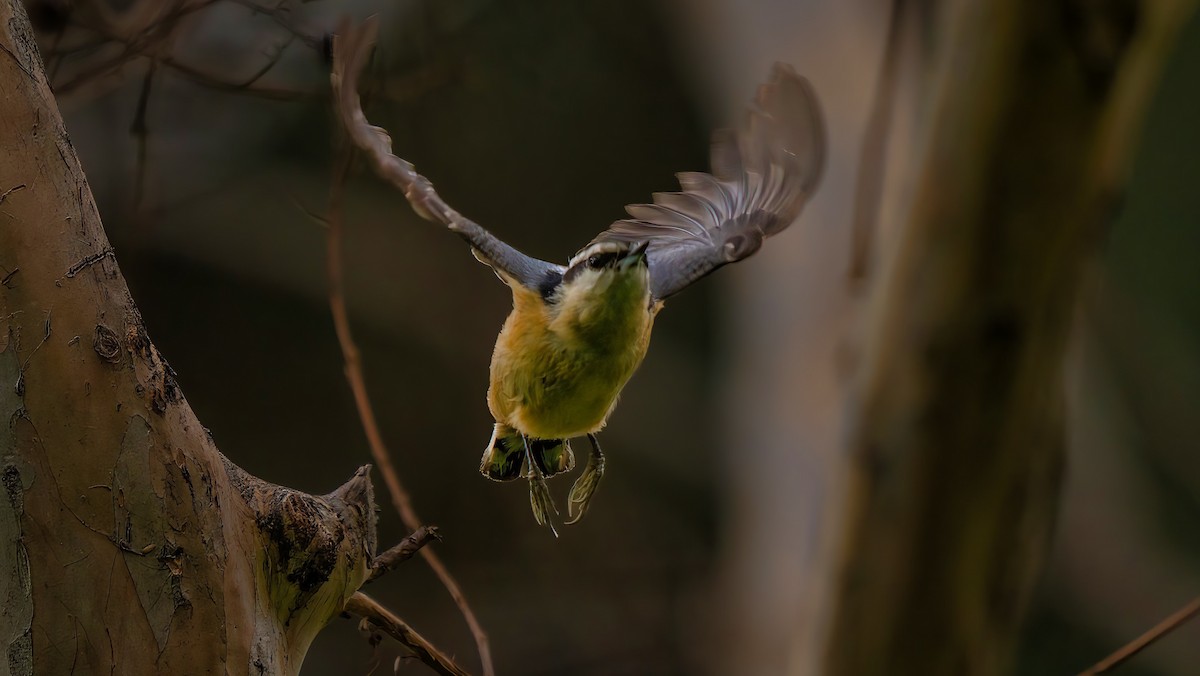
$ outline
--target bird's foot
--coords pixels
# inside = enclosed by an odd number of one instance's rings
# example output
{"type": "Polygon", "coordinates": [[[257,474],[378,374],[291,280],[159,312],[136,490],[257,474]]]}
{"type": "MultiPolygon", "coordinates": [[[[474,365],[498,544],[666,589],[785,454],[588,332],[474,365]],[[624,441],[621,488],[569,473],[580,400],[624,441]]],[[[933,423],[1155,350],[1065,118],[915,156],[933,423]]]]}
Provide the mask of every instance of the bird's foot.
{"type": "Polygon", "coordinates": [[[529,483],[531,508],[536,521],[539,525],[548,527],[554,536],[559,537],[553,522],[553,517],[559,514],[558,509],[554,502],[544,478],[540,473],[532,472],[528,477],[529,483]]]}
{"type": "Polygon", "coordinates": [[[523,433],[521,437],[524,445],[527,474],[530,490],[530,503],[536,522],[540,525],[548,527],[557,539],[558,534],[553,522],[553,517],[559,514],[558,510],[550,493],[543,474],[533,455],[528,438],[523,433]]]}
{"type": "Polygon", "coordinates": [[[586,512],[603,476],[605,469],[605,458],[594,435],[587,435],[592,445],[592,451],[587,464],[583,472],[572,487],[569,495],[568,510],[569,518],[565,523],[570,525],[579,522],[586,512]]]}

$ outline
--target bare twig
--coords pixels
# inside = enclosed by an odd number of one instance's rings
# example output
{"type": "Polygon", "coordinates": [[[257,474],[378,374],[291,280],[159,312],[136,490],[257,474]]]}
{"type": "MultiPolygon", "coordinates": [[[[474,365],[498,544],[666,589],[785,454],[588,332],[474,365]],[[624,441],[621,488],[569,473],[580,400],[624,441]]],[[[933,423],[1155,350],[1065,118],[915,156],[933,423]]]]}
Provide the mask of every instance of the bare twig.
{"type": "Polygon", "coordinates": [[[135,208],[140,208],[144,194],[145,180],[147,163],[148,137],[149,130],[146,121],[150,94],[158,64],[157,60],[151,59],[150,63],[145,74],[139,96],[138,105],[134,120],[131,126],[131,133],[135,136],[137,148],[136,159],[134,201],[135,208]]]}
{"type": "Polygon", "coordinates": [[[442,539],[436,526],[421,526],[405,538],[397,545],[375,557],[371,564],[371,569],[367,581],[370,582],[382,576],[410,558],[432,541],[442,539]]]}
{"type": "MultiPolygon", "coordinates": [[[[330,193],[327,222],[327,263],[330,288],[330,304],[336,332],[345,362],[345,374],[353,395],[373,458],[383,477],[393,504],[406,526],[414,532],[423,525],[412,505],[409,495],[400,482],[377,424],[367,391],[361,367],[360,353],[355,343],[350,329],[343,288],[342,255],[342,206],[345,182],[349,169],[352,151],[346,148],[337,160],[330,193]]],[[[458,607],[473,635],[480,658],[484,675],[493,676],[494,672],[487,635],[471,608],[458,584],[432,549],[424,547],[418,551],[437,576],[458,607]]],[[[335,56],[335,72],[339,60],[335,56]]]]}
{"type": "Polygon", "coordinates": [[[451,676],[467,676],[469,673],[440,651],[398,617],[371,598],[361,592],[356,592],[348,599],[344,608],[345,612],[360,616],[372,625],[397,640],[413,652],[416,657],[440,674],[451,676]]]}
{"type": "Polygon", "coordinates": [[[1085,671],[1081,672],[1079,676],[1093,676],[1106,673],[1133,657],[1158,640],[1200,614],[1200,597],[1197,597],[1180,609],[1140,636],[1085,671]]]}
{"type": "MultiPolygon", "coordinates": [[[[109,21],[104,19],[84,27],[98,34],[111,43],[123,46],[120,53],[93,66],[65,82],[56,84],[54,88],[57,94],[66,94],[96,79],[118,71],[133,60],[143,56],[157,55],[164,45],[168,44],[183,20],[189,15],[212,4],[216,0],[204,0],[192,5],[181,4],[171,8],[160,17],[140,17],[141,27],[130,34],[118,29],[109,21]]],[[[100,7],[104,3],[94,3],[100,7]]]]}
{"type": "MultiPolygon", "coordinates": [[[[283,29],[286,34],[282,42],[266,53],[266,62],[241,80],[230,80],[196,65],[186,56],[172,55],[170,49],[186,18],[222,0],[174,0],[165,4],[141,2],[118,15],[111,13],[104,2],[88,2],[86,12],[72,14],[64,27],[54,34],[53,41],[45,55],[58,94],[68,94],[92,85],[98,80],[115,74],[138,60],[149,59],[152,71],[155,66],[205,88],[277,101],[317,100],[326,97],[326,90],[259,85],[259,81],[279,63],[286,50],[296,41],[317,52],[325,52],[325,36],[305,31],[292,18],[292,0],[275,0],[269,4],[253,0],[225,0],[251,12],[268,18],[283,29]],[[57,78],[57,72],[68,63],[77,64],[65,78],[57,78]],[[66,38],[68,26],[74,30],[66,38]]],[[[403,77],[385,89],[383,96],[393,100],[412,98],[456,76],[457,66],[434,64],[403,77]]],[[[147,77],[161,79],[161,72],[147,77]]],[[[143,98],[148,89],[143,83],[143,98]]]]}
{"type": "MultiPolygon", "coordinates": [[[[318,91],[300,90],[272,87],[256,86],[255,84],[266,71],[263,70],[240,82],[230,82],[172,58],[163,58],[160,63],[193,83],[210,89],[249,95],[272,100],[287,101],[314,99],[321,97],[325,93],[318,91]]],[[[267,63],[267,70],[273,67],[275,62],[267,63]]]]}
{"type": "Polygon", "coordinates": [[[117,56],[106,60],[92,67],[60,84],[54,84],[55,91],[61,95],[67,95],[98,79],[117,72],[140,54],[126,50],[117,56]]]}
{"type": "Polygon", "coordinates": [[[184,0],[170,0],[166,2],[150,0],[137,0],[117,10],[104,0],[84,0],[78,3],[77,10],[87,18],[89,25],[101,26],[106,32],[128,35],[146,34],[152,32],[166,21],[206,7],[217,0],[201,0],[192,4],[184,0]]]}
{"type": "Polygon", "coordinates": [[[306,45],[315,50],[321,51],[323,41],[321,37],[308,33],[298,28],[291,18],[290,6],[285,2],[279,2],[270,7],[258,4],[252,0],[229,0],[235,4],[242,6],[254,13],[268,17],[292,36],[299,39],[306,45]]]}
{"type": "MultiPolygon", "coordinates": [[[[101,19],[78,26],[100,36],[99,42],[86,44],[83,49],[92,50],[98,47],[118,46],[120,51],[56,86],[57,92],[68,93],[98,78],[117,71],[137,58],[150,58],[159,64],[203,86],[226,91],[236,91],[272,99],[285,100],[317,97],[319,92],[295,92],[283,89],[252,86],[277,64],[288,46],[297,38],[313,49],[321,49],[321,39],[294,28],[280,7],[263,7],[251,2],[237,2],[253,11],[269,16],[286,29],[288,34],[284,43],[268,56],[267,62],[247,78],[239,82],[227,81],[199,70],[169,55],[169,50],[163,48],[170,40],[183,19],[189,15],[213,5],[217,0],[201,0],[192,4],[178,4],[162,16],[132,32],[114,29],[112,23],[101,19]]],[[[67,57],[80,49],[51,52],[52,57],[67,57]]]]}

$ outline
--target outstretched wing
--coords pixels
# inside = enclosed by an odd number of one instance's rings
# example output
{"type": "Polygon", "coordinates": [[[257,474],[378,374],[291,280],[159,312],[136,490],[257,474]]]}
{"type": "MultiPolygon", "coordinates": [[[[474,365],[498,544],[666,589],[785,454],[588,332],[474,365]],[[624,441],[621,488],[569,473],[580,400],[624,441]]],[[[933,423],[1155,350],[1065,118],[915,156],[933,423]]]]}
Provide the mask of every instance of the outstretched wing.
{"type": "Polygon", "coordinates": [[[490,232],[472,221],[463,218],[448,224],[449,228],[470,244],[476,259],[490,266],[506,284],[516,283],[526,288],[537,291],[544,297],[548,297],[561,281],[566,268],[525,254],[491,234],[490,232]]]}
{"type": "Polygon", "coordinates": [[[711,155],[712,173],[688,172],[677,174],[683,192],[655,193],[652,204],[629,205],[625,208],[632,218],[616,222],[591,243],[614,241],[630,243],[647,241],[652,296],[661,301],[723,265],[744,259],[759,250],[764,239],[784,230],[796,219],[819,183],[825,160],[825,130],[812,86],[789,66],[776,63],[769,82],[761,86],[744,126],[737,131],[724,130],[714,133],[711,155]]]}
{"type": "Polygon", "coordinates": [[[357,30],[344,21],[335,37],[331,81],[337,112],[354,144],[363,152],[377,174],[403,192],[416,213],[426,219],[443,224],[470,244],[477,259],[491,266],[506,283],[517,283],[546,295],[559,283],[565,268],[524,254],[451,208],[437,193],[428,179],[416,172],[412,164],[392,154],[391,136],[383,128],[370,125],[363,112],[358,92],[358,78],[374,44],[378,26],[378,17],[370,17],[357,30]]]}

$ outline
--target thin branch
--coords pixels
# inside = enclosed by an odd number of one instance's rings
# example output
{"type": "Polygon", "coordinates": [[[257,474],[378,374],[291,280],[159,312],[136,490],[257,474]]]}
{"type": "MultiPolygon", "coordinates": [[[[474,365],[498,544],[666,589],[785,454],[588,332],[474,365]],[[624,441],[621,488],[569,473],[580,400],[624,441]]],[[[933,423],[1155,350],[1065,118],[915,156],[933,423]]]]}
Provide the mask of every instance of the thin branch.
{"type": "MultiPolygon", "coordinates": [[[[160,18],[148,23],[145,17],[139,14],[137,30],[117,29],[112,16],[94,16],[90,22],[74,16],[69,25],[87,36],[76,44],[63,46],[65,29],[56,34],[52,45],[46,53],[47,62],[53,61],[51,82],[57,81],[57,70],[68,62],[80,64],[68,78],[54,86],[59,94],[69,94],[119,72],[138,59],[150,59],[152,68],[157,66],[199,86],[222,92],[248,95],[275,101],[319,100],[326,96],[326,90],[298,89],[258,85],[259,81],[277,65],[293,42],[298,41],[314,51],[324,51],[324,38],[304,31],[291,19],[291,3],[285,1],[269,6],[250,0],[226,0],[250,11],[267,17],[286,31],[285,40],[266,54],[267,60],[250,75],[238,81],[227,80],[170,53],[170,44],[183,18],[215,4],[220,0],[199,0],[191,4],[178,2],[160,18]],[[84,59],[99,50],[104,50],[103,58],[84,59]]],[[[386,89],[383,96],[391,100],[411,99],[458,75],[455,65],[435,64],[401,78],[386,89]]]]}
{"type": "Polygon", "coordinates": [[[295,38],[293,35],[289,35],[284,41],[275,48],[274,53],[268,55],[268,60],[256,71],[247,78],[240,82],[234,84],[235,89],[244,89],[250,87],[263,77],[279,63],[287,49],[291,45],[295,38]]]}
{"type": "MultiPolygon", "coordinates": [[[[135,58],[154,54],[173,37],[184,19],[191,14],[212,5],[216,0],[202,0],[193,5],[177,4],[159,18],[139,15],[141,23],[139,28],[128,33],[116,27],[113,18],[97,15],[98,23],[84,26],[109,41],[122,46],[122,51],[114,57],[107,59],[69,80],[54,87],[56,94],[66,94],[96,79],[118,71],[135,58]]],[[[105,7],[104,3],[96,2],[95,7],[105,7]]]]}
{"type": "Polygon", "coordinates": [[[86,17],[89,24],[101,26],[106,32],[127,35],[149,34],[159,26],[168,21],[206,7],[217,0],[204,0],[190,5],[179,0],[170,0],[166,2],[150,0],[140,0],[130,3],[122,9],[116,10],[105,0],[81,0],[78,4],[79,13],[86,17]]]}
{"type": "Polygon", "coordinates": [[[1093,676],[1106,673],[1133,657],[1152,644],[1200,614],[1200,597],[1197,597],[1185,606],[1168,617],[1151,629],[1085,671],[1081,672],[1079,676],[1093,676]]]}
{"type": "MultiPolygon", "coordinates": [[[[215,90],[250,95],[271,100],[288,101],[316,99],[322,96],[324,92],[255,86],[254,83],[267,71],[264,70],[241,82],[230,82],[169,57],[160,60],[162,65],[169,68],[177,74],[198,85],[215,90]]],[[[268,64],[267,70],[274,66],[274,61],[268,64]]]]}
{"type": "Polygon", "coordinates": [[[439,650],[402,620],[368,596],[360,592],[356,592],[347,600],[344,610],[349,613],[360,616],[372,625],[395,639],[409,649],[422,661],[438,673],[450,676],[470,676],[468,672],[439,650]]]}
{"type": "Polygon", "coordinates": [[[63,83],[54,85],[55,93],[61,95],[66,95],[98,79],[115,73],[140,55],[131,49],[127,48],[118,55],[88,69],[63,83]]]}
{"type": "Polygon", "coordinates": [[[300,29],[292,22],[290,17],[291,13],[290,8],[285,2],[278,2],[275,6],[271,7],[260,5],[252,0],[230,0],[230,1],[247,9],[253,13],[268,17],[292,36],[299,39],[307,46],[317,51],[321,51],[323,41],[321,37],[315,36],[300,29]]]}
{"type": "MultiPolygon", "coordinates": [[[[289,45],[298,38],[312,49],[320,49],[320,39],[290,27],[286,39],[258,70],[240,82],[226,81],[188,65],[168,55],[162,45],[170,39],[184,17],[214,4],[217,0],[203,0],[197,4],[177,6],[162,18],[131,34],[116,30],[108,23],[101,21],[97,24],[80,24],[80,27],[99,35],[103,40],[94,46],[116,45],[122,48],[120,52],[55,87],[57,93],[66,94],[96,79],[118,71],[136,58],[147,57],[201,85],[224,91],[235,91],[278,100],[287,100],[317,97],[319,92],[296,92],[283,89],[255,87],[254,84],[277,65],[289,45]]],[[[270,15],[278,14],[278,10],[245,3],[237,3],[270,15]]],[[[286,17],[275,17],[277,22],[286,21],[286,17]]]]}
{"type": "Polygon", "coordinates": [[[143,201],[147,162],[148,138],[149,131],[146,120],[151,89],[158,64],[157,60],[151,59],[142,83],[135,117],[131,127],[131,133],[135,136],[137,148],[136,159],[134,201],[134,208],[140,208],[143,201]]]}
{"type": "MultiPolygon", "coordinates": [[[[352,157],[352,149],[346,148],[337,159],[329,197],[329,210],[327,216],[327,265],[330,288],[330,305],[336,332],[345,364],[345,372],[373,458],[387,487],[393,505],[407,527],[414,532],[422,527],[422,522],[412,506],[410,496],[402,486],[378,427],[362,373],[360,353],[351,333],[343,288],[342,247],[343,235],[342,209],[345,185],[352,157]]],[[[487,635],[471,608],[457,582],[431,548],[423,548],[418,551],[437,576],[458,607],[473,635],[481,661],[484,676],[494,676],[494,670],[487,635]]]]}
{"type": "Polygon", "coordinates": [[[367,582],[373,581],[409,559],[424,547],[432,541],[442,539],[436,526],[421,526],[405,538],[397,545],[391,548],[374,558],[370,565],[370,571],[367,582]]]}

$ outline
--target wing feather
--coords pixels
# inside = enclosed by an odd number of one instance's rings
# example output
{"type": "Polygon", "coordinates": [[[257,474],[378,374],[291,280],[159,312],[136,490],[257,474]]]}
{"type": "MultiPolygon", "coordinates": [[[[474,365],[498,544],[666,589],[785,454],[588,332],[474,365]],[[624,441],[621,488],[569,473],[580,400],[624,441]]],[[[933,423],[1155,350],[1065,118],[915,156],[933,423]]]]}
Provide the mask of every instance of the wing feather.
{"type": "Polygon", "coordinates": [[[615,222],[590,243],[612,241],[630,243],[648,241],[647,257],[650,269],[652,294],[661,301],[722,266],[748,257],[760,248],[764,239],[785,230],[796,219],[818,185],[825,163],[825,132],[820,110],[811,85],[788,66],[776,63],[769,82],[760,87],[753,107],[739,129],[714,132],[710,160],[712,173],[682,172],[677,175],[682,191],[654,193],[653,204],[630,205],[626,209],[631,218],[615,222]]]}
{"type": "Polygon", "coordinates": [[[634,220],[655,222],[669,228],[675,229],[688,236],[707,237],[707,231],[701,223],[686,213],[673,209],[661,204],[656,203],[648,205],[644,204],[626,206],[626,210],[634,220]]]}

